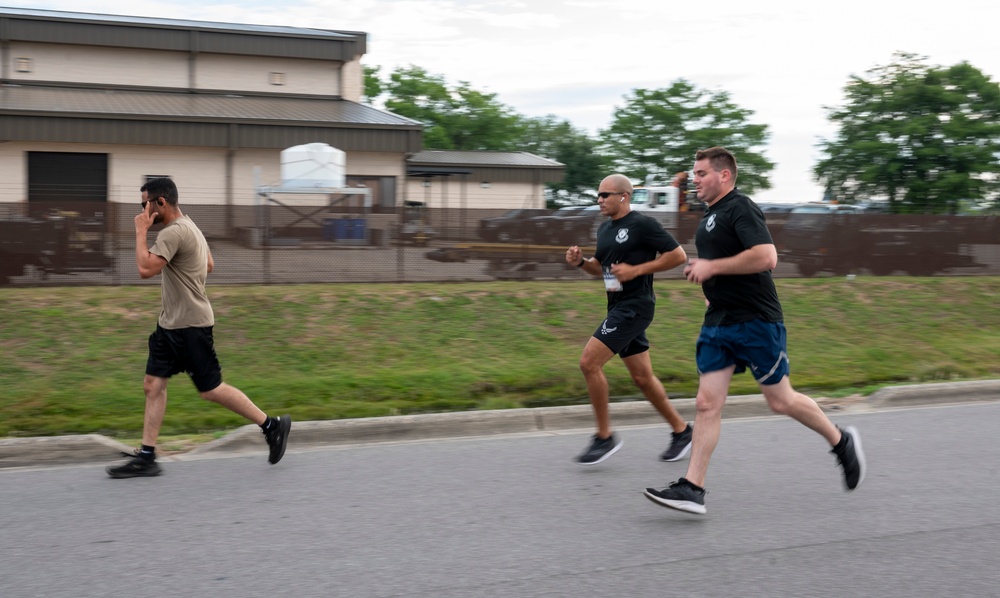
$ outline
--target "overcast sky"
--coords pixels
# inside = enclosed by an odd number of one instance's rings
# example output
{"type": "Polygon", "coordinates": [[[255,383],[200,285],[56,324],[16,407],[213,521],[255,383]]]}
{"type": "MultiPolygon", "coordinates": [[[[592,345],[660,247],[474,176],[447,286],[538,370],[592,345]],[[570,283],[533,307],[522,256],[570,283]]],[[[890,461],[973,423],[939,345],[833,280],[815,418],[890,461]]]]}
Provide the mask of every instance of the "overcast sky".
{"type": "Polygon", "coordinates": [[[966,60],[996,82],[1000,79],[1000,10],[993,0],[955,0],[937,3],[889,0],[789,1],[714,0],[704,3],[661,0],[326,0],[221,2],[214,0],[58,0],[19,5],[25,7],[95,13],[361,31],[370,34],[364,64],[390,71],[399,66],[417,65],[453,84],[466,80],[477,90],[496,93],[499,101],[528,116],[556,115],[593,134],[610,124],[613,112],[630,90],[664,88],[680,77],[703,89],[729,92],[734,103],[755,113],[751,121],[768,125],[772,137],[764,152],[776,165],[770,190],[757,193],[756,201],[807,201],[821,199],[821,188],[812,180],[811,169],[818,158],[817,140],[833,133],[823,107],[843,104],[843,88],[851,76],[891,62],[897,50],[925,56],[931,65],[950,66],[966,60]]]}

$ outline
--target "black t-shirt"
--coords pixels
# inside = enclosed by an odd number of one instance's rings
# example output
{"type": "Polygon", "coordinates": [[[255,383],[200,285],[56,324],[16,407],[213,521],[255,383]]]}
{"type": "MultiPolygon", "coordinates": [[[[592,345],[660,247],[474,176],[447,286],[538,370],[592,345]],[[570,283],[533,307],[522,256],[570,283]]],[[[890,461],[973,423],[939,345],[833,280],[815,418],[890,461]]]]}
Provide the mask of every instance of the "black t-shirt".
{"type": "MultiPolygon", "coordinates": [[[[670,233],[665,230],[659,222],[634,210],[618,220],[608,220],[600,225],[597,235],[597,246],[595,257],[601,264],[606,274],[614,263],[621,263],[636,265],[654,260],[658,254],[670,252],[680,246],[670,233]]],[[[637,309],[646,310],[651,316],[655,305],[655,295],[653,289],[653,277],[652,273],[622,283],[622,291],[608,291],[608,307],[626,303],[637,309]]]]}
{"type": "MultiPolygon", "coordinates": [[[[717,259],[734,256],[756,245],[773,244],[763,213],[749,198],[735,189],[707,209],[696,233],[695,241],[698,258],[717,259]]],[[[760,319],[770,322],[783,322],[783,314],[770,270],[755,274],[714,276],[702,285],[704,294],[709,303],[705,316],[705,326],[726,325],[760,319]]]]}

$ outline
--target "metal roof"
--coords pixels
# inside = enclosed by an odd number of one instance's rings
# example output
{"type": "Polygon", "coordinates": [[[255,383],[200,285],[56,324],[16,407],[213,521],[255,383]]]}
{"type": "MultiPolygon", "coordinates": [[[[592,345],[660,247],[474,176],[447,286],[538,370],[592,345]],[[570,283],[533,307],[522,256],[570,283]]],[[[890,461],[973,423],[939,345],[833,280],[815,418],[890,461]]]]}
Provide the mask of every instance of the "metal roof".
{"type": "Polygon", "coordinates": [[[417,153],[410,157],[406,162],[411,165],[420,164],[432,165],[436,164],[454,166],[507,167],[524,168],[547,168],[562,169],[564,164],[526,152],[472,151],[442,150],[426,150],[417,153]]]}
{"type": "Polygon", "coordinates": [[[460,176],[473,180],[497,182],[527,182],[542,183],[562,181],[564,176],[564,164],[526,152],[431,150],[423,150],[412,155],[406,160],[408,176],[431,178],[438,177],[460,176]]]}
{"type": "Polygon", "coordinates": [[[97,22],[149,26],[193,30],[260,33],[301,37],[316,37],[336,39],[350,39],[363,34],[359,32],[341,31],[282,26],[244,24],[198,21],[178,19],[143,17],[37,9],[10,7],[0,7],[0,15],[31,17],[47,20],[65,20],[79,22],[97,22]]]}
{"type": "Polygon", "coordinates": [[[420,122],[347,100],[269,96],[216,95],[187,93],[5,85],[0,87],[0,114],[73,117],[85,116],[105,118],[140,119],[179,119],[191,121],[253,122],[282,124],[293,123],[319,123],[422,129],[420,122]]]}

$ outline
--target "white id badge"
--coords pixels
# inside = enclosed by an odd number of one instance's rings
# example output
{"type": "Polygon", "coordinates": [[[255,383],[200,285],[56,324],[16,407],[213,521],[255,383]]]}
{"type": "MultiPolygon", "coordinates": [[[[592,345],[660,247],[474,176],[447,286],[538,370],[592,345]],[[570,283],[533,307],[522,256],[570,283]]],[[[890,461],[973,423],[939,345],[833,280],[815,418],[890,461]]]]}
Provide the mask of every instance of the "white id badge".
{"type": "Polygon", "coordinates": [[[619,292],[623,289],[621,282],[611,273],[609,268],[605,268],[603,271],[603,276],[606,289],[609,292],[619,292]]]}

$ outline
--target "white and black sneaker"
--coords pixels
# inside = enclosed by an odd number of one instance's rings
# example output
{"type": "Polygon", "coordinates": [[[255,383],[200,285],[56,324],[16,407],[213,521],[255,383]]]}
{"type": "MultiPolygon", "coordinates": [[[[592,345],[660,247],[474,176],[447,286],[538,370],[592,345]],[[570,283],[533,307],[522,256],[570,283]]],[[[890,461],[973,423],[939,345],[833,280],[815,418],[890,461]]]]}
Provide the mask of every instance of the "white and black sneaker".
{"type": "Polygon", "coordinates": [[[840,429],[842,433],[842,440],[830,451],[837,456],[839,463],[843,469],[845,486],[848,491],[853,491],[863,482],[866,471],[866,460],[862,449],[860,436],[856,428],[852,426],[840,429]]]}
{"type": "Polygon", "coordinates": [[[698,487],[682,477],[668,487],[662,490],[647,488],[644,493],[647,498],[658,505],[695,514],[703,514],[707,512],[704,500],[706,492],[703,488],[698,487]]]}
{"type": "Polygon", "coordinates": [[[681,432],[671,432],[671,444],[660,457],[660,461],[673,462],[682,459],[690,453],[693,433],[693,429],[690,424],[681,432]]]}
{"type": "Polygon", "coordinates": [[[616,435],[612,433],[608,438],[602,439],[595,434],[592,438],[592,442],[585,452],[576,457],[577,462],[584,465],[594,465],[602,462],[619,450],[623,444],[616,435]]]}

